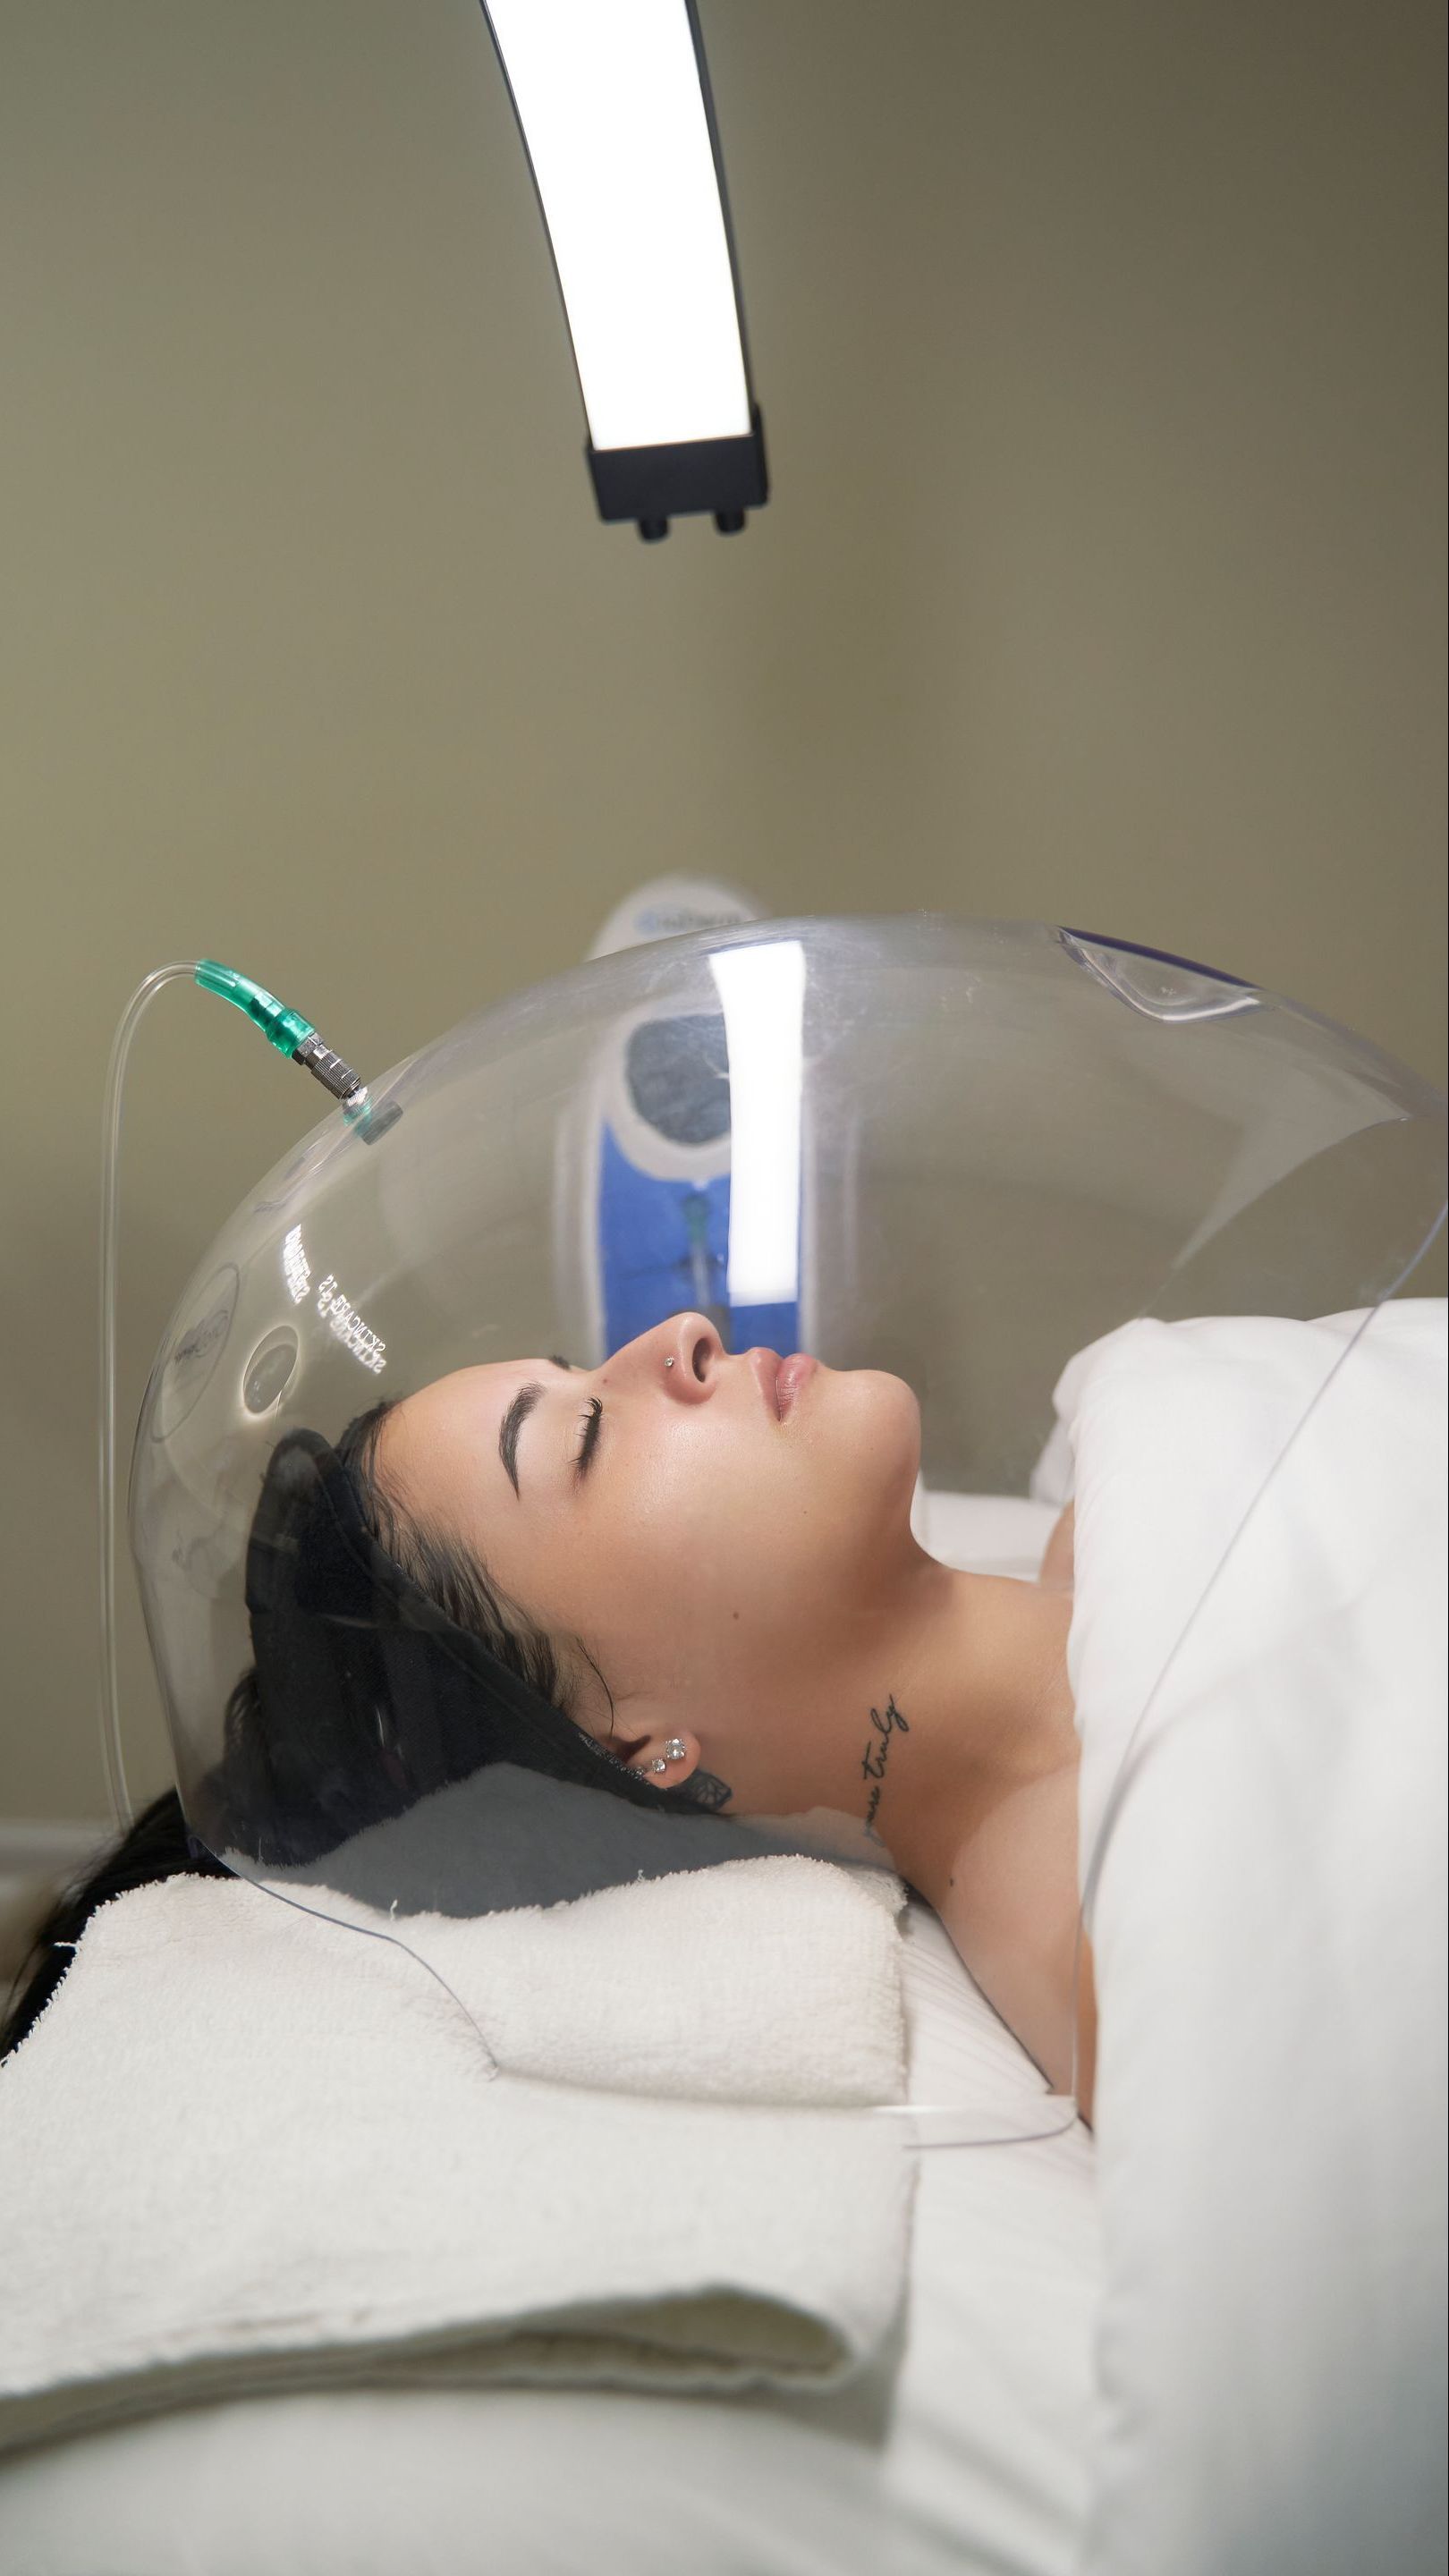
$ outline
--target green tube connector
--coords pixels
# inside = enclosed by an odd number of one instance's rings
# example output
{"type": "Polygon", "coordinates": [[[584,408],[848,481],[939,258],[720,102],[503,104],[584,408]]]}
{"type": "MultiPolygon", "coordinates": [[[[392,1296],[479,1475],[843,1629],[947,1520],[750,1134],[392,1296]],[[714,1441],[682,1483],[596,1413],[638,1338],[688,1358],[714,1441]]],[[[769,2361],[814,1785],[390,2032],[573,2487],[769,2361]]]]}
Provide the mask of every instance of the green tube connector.
{"type": "Polygon", "coordinates": [[[195,964],[195,981],[204,989],[232,1003],[250,1018],[277,1051],[293,1059],[306,1039],[316,1034],[313,1025],[248,977],[215,961],[203,960],[195,964]]]}
{"type": "Polygon", "coordinates": [[[212,960],[202,960],[193,967],[194,979],[202,988],[232,1003],[258,1027],[274,1049],[306,1069],[341,1106],[345,1117],[368,1145],[377,1142],[403,1114],[396,1103],[374,1104],[358,1073],[320,1039],[314,1025],[244,974],[212,960]]]}

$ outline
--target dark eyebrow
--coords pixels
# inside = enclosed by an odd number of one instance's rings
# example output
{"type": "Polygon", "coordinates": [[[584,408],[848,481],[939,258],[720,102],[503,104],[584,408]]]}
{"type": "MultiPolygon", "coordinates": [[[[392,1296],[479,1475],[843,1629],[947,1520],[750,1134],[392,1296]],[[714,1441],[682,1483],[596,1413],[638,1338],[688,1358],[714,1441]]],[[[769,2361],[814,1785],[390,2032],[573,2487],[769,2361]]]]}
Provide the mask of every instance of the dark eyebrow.
{"type": "Polygon", "coordinates": [[[518,1442],[523,1425],[546,1391],[540,1382],[530,1382],[521,1387],[505,1411],[501,1421],[499,1437],[499,1453],[502,1463],[516,1494],[520,1492],[516,1463],[518,1442]]]}

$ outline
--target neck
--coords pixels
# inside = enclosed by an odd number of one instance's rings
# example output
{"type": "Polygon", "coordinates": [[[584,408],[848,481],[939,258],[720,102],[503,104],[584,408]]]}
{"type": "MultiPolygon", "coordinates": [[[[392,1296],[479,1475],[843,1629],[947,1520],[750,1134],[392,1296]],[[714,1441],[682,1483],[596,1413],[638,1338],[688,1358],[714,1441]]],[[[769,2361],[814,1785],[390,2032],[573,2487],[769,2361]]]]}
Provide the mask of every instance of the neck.
{"type": "Polygon", "coordinates": [[[872,1648],[870,1680],[859,1676],[865,1720],[861,1760],[867,1820],[901,1873],[939,1913],[945,1910],[952,1873],[966,1843],[1011,1798],[1076,1765],[1079,1751],[1065,1662],[1070,1598],[1015,1579],[952,1572],[923,1557],[908,1586],[893,1632],[872,1648]]]}

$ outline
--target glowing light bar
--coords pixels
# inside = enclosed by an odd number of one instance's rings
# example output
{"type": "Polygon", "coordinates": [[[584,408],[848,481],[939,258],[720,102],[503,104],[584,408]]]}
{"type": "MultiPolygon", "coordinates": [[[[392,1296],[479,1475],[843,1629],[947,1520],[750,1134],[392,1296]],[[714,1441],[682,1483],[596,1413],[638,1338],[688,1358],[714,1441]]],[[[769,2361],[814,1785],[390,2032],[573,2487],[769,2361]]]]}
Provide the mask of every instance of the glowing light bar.
{"type": "Polygon", "coordinates": [[[538,189],[570,328],[590,434],[589,460],[603,517],[638,519],[645,535],[664,534],[670,513],[710,510],[732,530],[767,494],[760,422],[752,403],[728,226],[697,25],[689,0],[485,0],[485,8],[515,104],[538,189]]]}
{"type": "Polygon", "coordinates": [[[730,1080],[731,1148],[727,1291],[732,1306],[792,1303],[798,1295],[805,958],[798,940],[720,951],[709,959],[724,1016],[730,1080]]]}

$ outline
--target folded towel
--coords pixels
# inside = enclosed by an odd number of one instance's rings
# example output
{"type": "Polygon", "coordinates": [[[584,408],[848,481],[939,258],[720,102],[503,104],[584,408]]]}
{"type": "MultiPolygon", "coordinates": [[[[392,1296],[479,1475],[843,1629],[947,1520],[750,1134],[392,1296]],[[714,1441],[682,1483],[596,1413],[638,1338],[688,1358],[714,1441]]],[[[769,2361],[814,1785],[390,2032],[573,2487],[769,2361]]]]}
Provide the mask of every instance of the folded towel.
{"type": "Polygon", "coordinates": [[[743,1860],[601,1891],[576,1902],[517,1908],[472,1920],[427,1913],[394,1919],[338,1895],[324,1901],[329,1916],[394,1933],[434,1969],[469,2014],[497,2070],[609,2092],[786,2104],[859,2105],[899,2100],[904,2079],[902,2010],[893,1923],[905,1899],[901,1880],[882,1869],[848,1871],[796,1856],[743,1860]]]}
{"type": "Polygon", "coordinates": [[[830,2388],[864,2364],[892,2326],[903,2287],[913,2162],[895,2121],[841,2108],[903,2092],[898,1883],[800,1857],[733,1862],[510,1917],[446,1925],[448,1994],[393,1942],[368,1940],[242,1883],[175,1879],[117,1899],[92,1918],[59,1994],[0,2076],[0,2448],[195,2399],[285,2383],[597,2381],[665,2389],[830,2388]],[[662,1943],[672,1964],[649,2008],[662,1943]]]}

